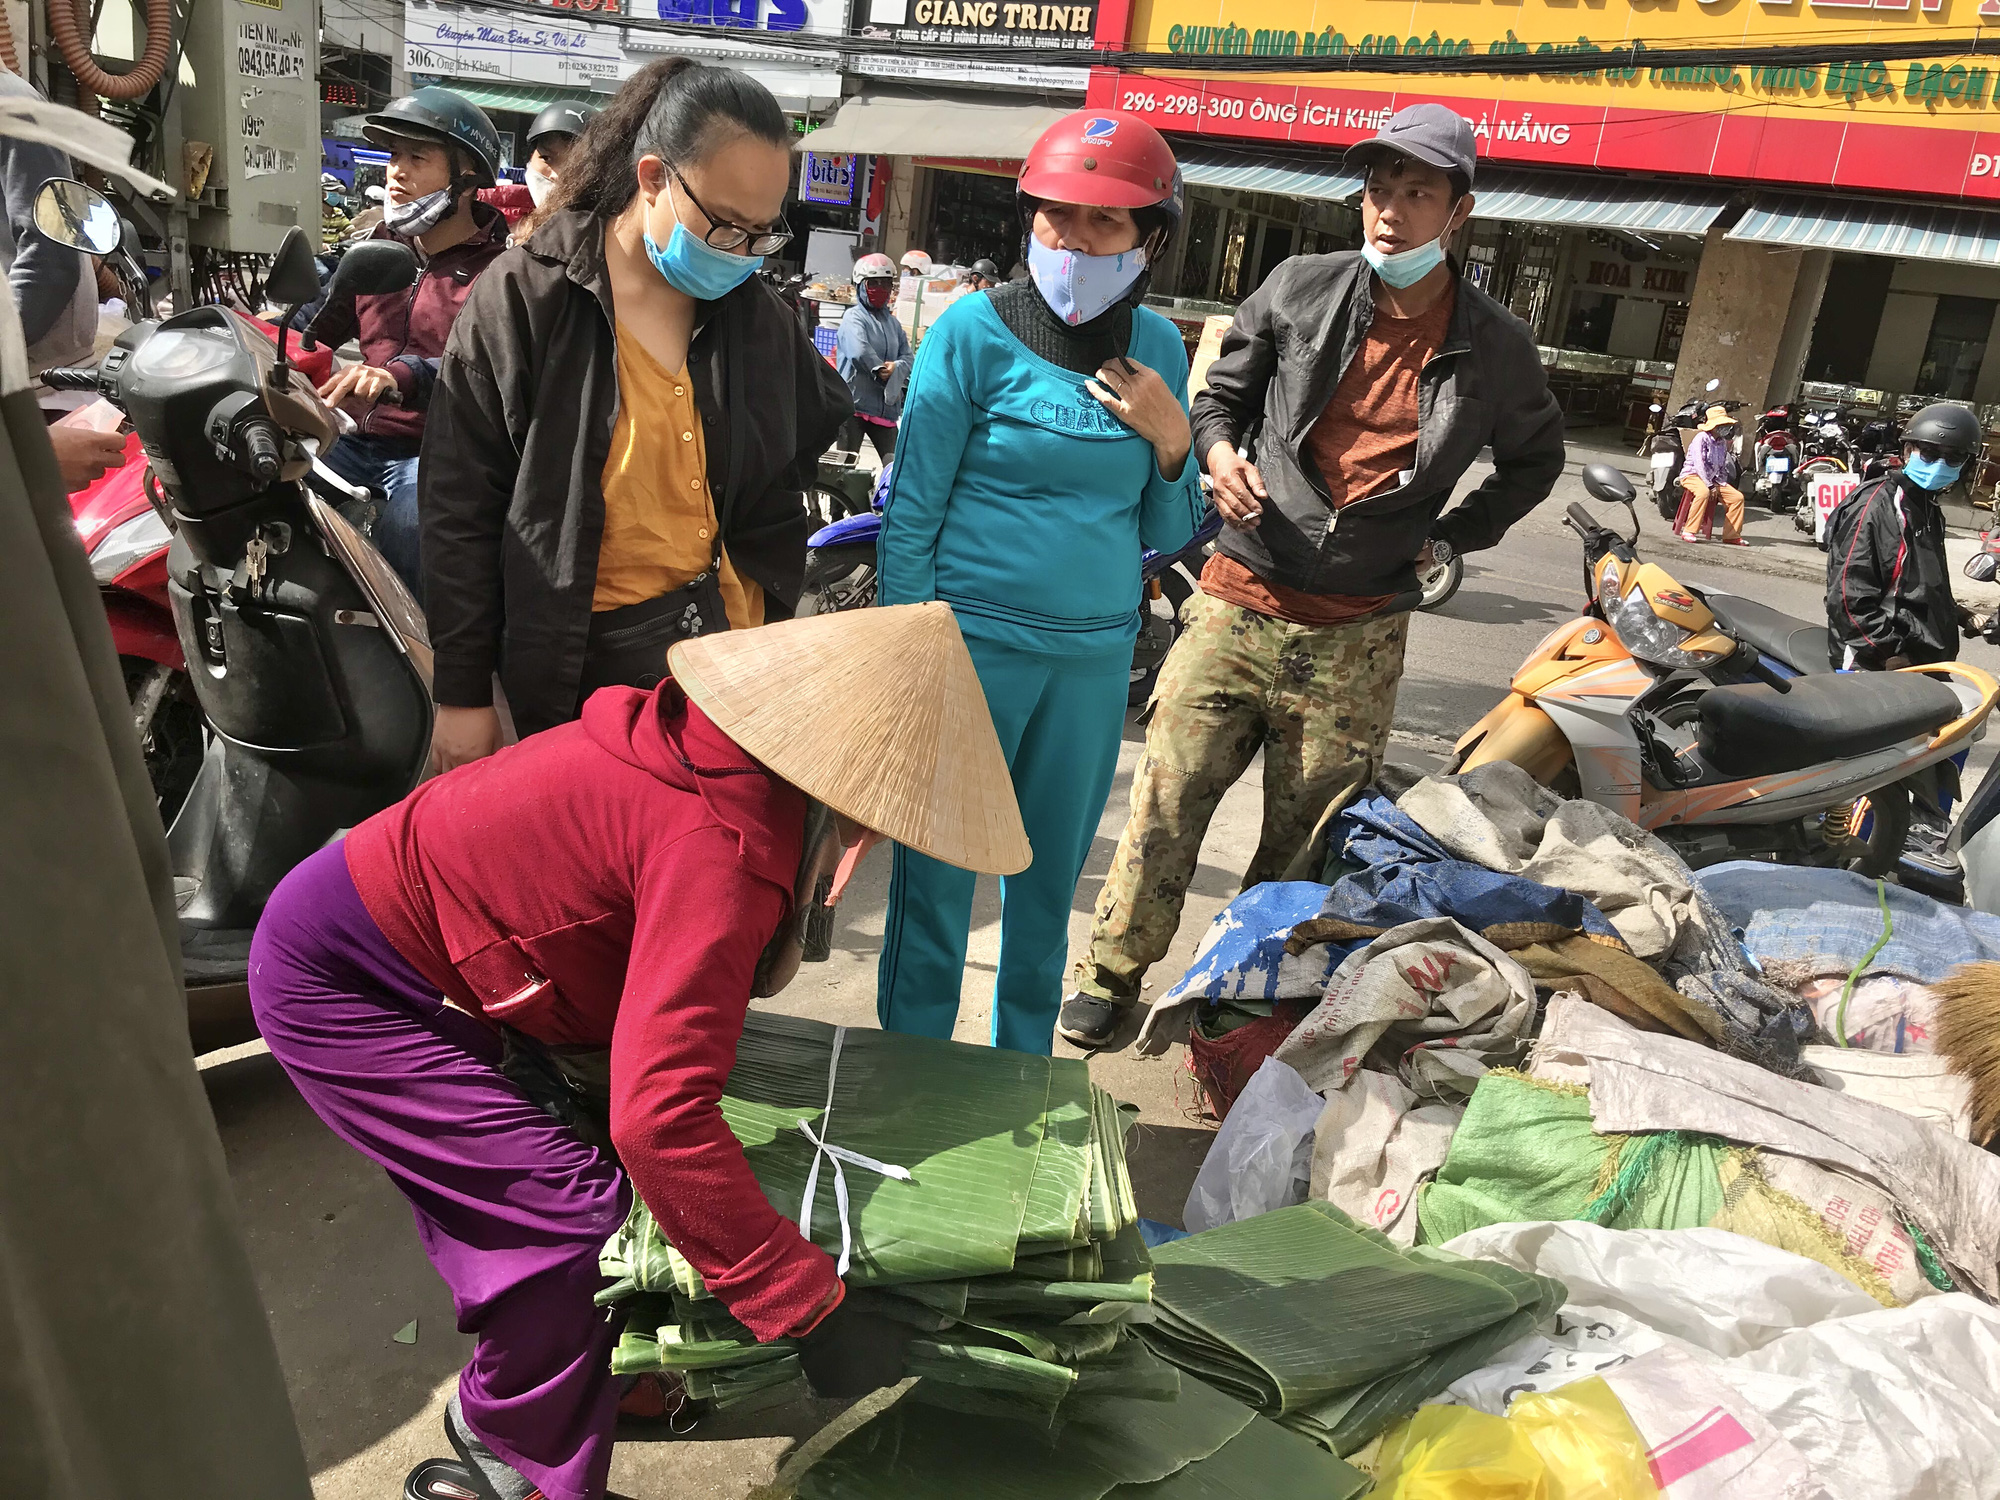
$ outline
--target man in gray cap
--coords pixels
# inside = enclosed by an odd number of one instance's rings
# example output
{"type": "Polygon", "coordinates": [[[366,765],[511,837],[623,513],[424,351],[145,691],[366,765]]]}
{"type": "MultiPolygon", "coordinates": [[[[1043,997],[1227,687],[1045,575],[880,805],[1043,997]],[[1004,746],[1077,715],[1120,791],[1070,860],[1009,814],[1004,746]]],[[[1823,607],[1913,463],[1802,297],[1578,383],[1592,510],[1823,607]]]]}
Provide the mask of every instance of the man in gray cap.
{"type": "Polygon", "coordinates": [[[1204,457],[1227,528],[1183,614],[1185,628],[1161,670],[1145,753],[1132,779],[1131,810],[1057,1029],[1078,1045],[1103,1046],[1138,995],[1144,970],[1166,954],[1213,810],[1261,748],[1265,766],[1263,836],[1244,883],[1317,877],[1324,854],[1313,835],[1330,807],[1341,805],[1379,772],[1394,712],[1409,613],[1421,570],[1491,545],[1549,493],[1564,464],[1563,424],[1527,326],[1463,278],[1444,248],[1471,215],[1476,143],[1471,123],[1443,104],[1407,107],[1346,158],[1364,172],[1361,250],[1287,259],[1240,306],[1193,409],[1194,446],[1204,457]],[[1458,480],[1489,444],[1496,469],[1458,507],[1442,515],[1458,480]]]}

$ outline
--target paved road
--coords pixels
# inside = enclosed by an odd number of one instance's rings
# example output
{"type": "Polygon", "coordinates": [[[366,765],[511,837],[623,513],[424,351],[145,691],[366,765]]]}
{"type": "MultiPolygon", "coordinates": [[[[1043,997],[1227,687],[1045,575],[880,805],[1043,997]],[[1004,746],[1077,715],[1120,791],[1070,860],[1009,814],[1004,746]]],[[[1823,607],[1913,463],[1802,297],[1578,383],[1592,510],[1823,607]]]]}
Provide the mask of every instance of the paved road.
{"type": "MultiPolygon", "coordinates": [[[[419,1251],[407,1209],[382,1176],[333,1140],[301,1104],[272,1060],[255,1046],[207,1059],[206,1077],[311,1463],[325,1500],[388,1500],[415,1461],[444,1451],[438,1414],[470,1342],[455,1331],[449,1300],[419,1251]],[[399,1345],[390,1336],[415,1317],[418,1342],[399,1345]]],[[[1473,559],[1463,591],[1445,611],[1414,623],[1392,757],[1420,767],[1434,766],[1452,738],[1493,704],[1522,657],[1548,629],[1575,613],[1581,594],[1580,548],[1559,522],[1564,504],[1584,496],[1572,472],[1552,499],[1496,549],[1473,559]]],[[[733,1500],[764,1480],[793,1439],[814,1429],[835,1408],[802,1406],[732,1422],[718,1421],[675,1443],[621,1444],[613,1470],[613,1488],[635,1496],[733,1500]]],[[[1132,1149],[1142,1212],[1175,1223],[1210,1133],[1194,1118],[1192,1090],[1178,1050],[1154,1062],[1113,1051],[1093,1064],[1101,1083],[1143,1107],[1132,1149]]],[[[1752,520],[1750,549],[1680,546],[1651,524],[1641,548],[1686,582],[1726,587],[1810,620],[1820,612],[1819,554],[1782,519],[1752,520]]],[[[882,932],[887,860],[877,856],[850,896],[832,962],[806,971],[774,1006],[842,1023],[873,1024],[874,966],[882,932]]],[[[1232,894],[1256,841],[1260,803],[1254,772],[1225,801],[1204,853],[1176,949],[1156,973],[1161,986],[1184,968],[1206,924],[1232,894]]],[[[960,1036],[983,1040],[998,937],[996,892],[981,888],[964,990],[960,1036]]],[[[1087,935],[1090,907],[1121,827],[1129,776],[1143,733],[1129,726],[1119,778],[1074,907],[1072,949],[1087,935]]],[[[2000,670],[2000,652],[1978,645],[1969,659],[2000,670]]]]}

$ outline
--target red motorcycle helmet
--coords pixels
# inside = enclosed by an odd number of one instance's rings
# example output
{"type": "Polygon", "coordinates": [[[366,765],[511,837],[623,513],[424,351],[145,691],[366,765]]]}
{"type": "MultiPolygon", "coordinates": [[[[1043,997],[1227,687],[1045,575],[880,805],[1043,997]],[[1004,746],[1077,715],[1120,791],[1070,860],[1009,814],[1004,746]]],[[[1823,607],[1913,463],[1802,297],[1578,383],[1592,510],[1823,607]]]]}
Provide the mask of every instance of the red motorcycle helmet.
{"type": "Polygon", "coordinates": [[[1028,153],[1017,183],[1017,193],[1022,199],[1132,209],[1155,206],[1166,212],[1171,225],[1179,225],[1184,195],[1181,175],[1170,146],[1156,129],[1135,115],[1118,111],[1085,109],[1064,116],[1044,132],[1028,153]]]}

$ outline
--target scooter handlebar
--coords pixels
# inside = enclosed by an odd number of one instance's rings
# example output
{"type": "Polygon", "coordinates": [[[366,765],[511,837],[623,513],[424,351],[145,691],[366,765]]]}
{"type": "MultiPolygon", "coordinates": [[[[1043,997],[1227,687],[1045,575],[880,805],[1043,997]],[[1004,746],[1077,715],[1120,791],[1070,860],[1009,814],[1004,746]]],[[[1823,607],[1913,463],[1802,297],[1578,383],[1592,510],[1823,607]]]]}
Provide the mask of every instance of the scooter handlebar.
{"type": "Polygon", "coordinates": [[[95,391],[99,388],[99,372],[93,368],[55,367],[42,372],[38,378],[48,388],[56,390],[95,391]]]}

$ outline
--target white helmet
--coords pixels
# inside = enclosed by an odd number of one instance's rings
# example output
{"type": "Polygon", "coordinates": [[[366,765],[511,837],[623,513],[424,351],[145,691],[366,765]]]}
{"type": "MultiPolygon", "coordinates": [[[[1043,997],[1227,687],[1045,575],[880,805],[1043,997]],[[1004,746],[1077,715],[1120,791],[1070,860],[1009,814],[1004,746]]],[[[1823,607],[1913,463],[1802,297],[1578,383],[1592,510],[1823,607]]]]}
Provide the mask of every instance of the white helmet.
{"type": "Polygon", "coordinates": [[[929,276],[933,270],[933,260],[924,250],[912,249],[904,254],[901,259],[901,266],[905,272],[921,276],[929,276]]]}
{"type": "Polygon", "coordinates": [[[853,270],[853,280],[857,282],[876,279],[895,280],[898,275],[896,265],[884,254],[878,252],[866,254],[856,261],[853,270]]]}

